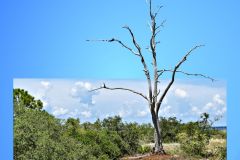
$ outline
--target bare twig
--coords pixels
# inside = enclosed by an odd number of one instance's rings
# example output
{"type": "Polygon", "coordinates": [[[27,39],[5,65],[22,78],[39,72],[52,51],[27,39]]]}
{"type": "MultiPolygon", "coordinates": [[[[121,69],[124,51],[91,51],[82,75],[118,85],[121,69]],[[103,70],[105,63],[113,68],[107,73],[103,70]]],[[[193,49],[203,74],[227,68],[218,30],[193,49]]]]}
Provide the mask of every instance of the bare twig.
{"type": "Polygon", "coordinates": [[[202,47],[203,46],[205,45],[198,45],[194,47],[189,51],[187,53],[175,67],[172,73],[172,77],[171,80],[163,92],[163,93],[157,103],[156,113],[158,113],[159,110],[162,102],[166,95],[168,91],[172,85],[175,79],[175,75],[177,71],[177,70],[181,65],[183,63],[187,60],[187,58],[192,52],[198,48],[202,47]]]}
{"type": "MultiPolygon", "coordinates": [[[[213,82],[213,81],[217,81],[216,80],[206,75],[202,74],[194,73],[190,73],[178,70],[175,72],[180,73],[190,76],[199,76],[204,78],[209,79],[213,82]]],[[[165,69],[157,71],[159,72],[159,76],[158,74],[159,78],[164,72],[173,72],[173,70],[165,69]]]]}
{"type": "Polygon", "coordinates": [[[131,27],[125,26],[123,27],[121,27],[128,30],[132,38],[133,43],[134,45],[137,49],[139,53],[140,55],[141,53],[141,49],[137,42],[136,43],[135,37],[131,29],[129,28],[131,27]]]}
{"type": "Polygon", "coordinates": [[[115,90],[123,90],[128,91],[141,96],[148,101],[148,98],[143,94],[134,90],[126,88],[118,87],[110,88],[112,87],[107,87],[104,82],[103,85],[100,87],[89,91],[91,91],[91,92],[102,89],[115,90]]]}
{"type": "Polygon", "coordinates": [[[163,20],[161,24],[158,26],[156,26],[155,31],[154,37],[156,37],[162,30],[159,28],[162,27],[163,28],[166,21],[167,20],[163,20]]]}
{"type": "Polygon", "coordinates": [[[135,52],[132,48],[129,47],[121,41],[117,39],[113,38],[108,40],[103,39],[95,40],[85,40],[88,41],[96,41],[107,42],[111,42],[109,43],[113,42],[117,42],[118,43],[123,47],[127,49],[132,53],[135,55],[139,56],[139,53],[135,52]]]}
{"type": "Polygon", "coordinates": [[[159,5],[157,10],[158,11],[156,11],[154,16],[156,17],[159,12],[161,8],[163,8],[162,4],[160,7],[159,5]]]}
{"type": "Polygon", "coordinates": [[[124,26],[123,28],[128,30],[131,36],[132,40],[133,43],[137,50],[138,50],[139,56],[141,58],[141,62],[144,68],[144,72],[146,76],[148,84],[149,94],[149,98],[151,104],[152,102],[152,90],[151,79],[149,71],[146,62],[145,64],[145,60],[142,54],[141,49],[137,42],[136,43],[135,37],[132,31],[128,26],[124,26]]]}
{"type": "MultiPolygon", "coordinates": [[[[144,72],[146,76],[148,84],[149,92],[149,100],[152,101],[152,92],[151,79],[149,71],[146,62],[145,64],[145,60],[142,54],[141,49],[137,42],[136,43],[135,37],[132,31],[128,26],[124,26],[123,28],[128,30],[131,36],[132,40],[133,43],[137,50],[137,52],[133,50],[133,49],[129,47],[121,41],[117,39],[114,38],[107,40],[102,39],[98,40],[86,40],[89,41],[96,41],[107,42],[111,43],[112,42],[116,42],[118,43],[123,47],[127,49],[132,53],[137,56],[140,57],[141,61],[141,64],[142,62],[144,68],[144,72]]],[[[130,89],[118,88],[111,88],[101,87],[97,89],[99,89],[105,88],[106,89],[113,89],[111,90],[118,89],[127,90],[134,93],[138,94],[138,92],[136,92],[130,89]]],[[[147,98],[145,95],[144,98],[147,98]]],[[[140,93],[139,95],[141,95],[140,93]]]]}

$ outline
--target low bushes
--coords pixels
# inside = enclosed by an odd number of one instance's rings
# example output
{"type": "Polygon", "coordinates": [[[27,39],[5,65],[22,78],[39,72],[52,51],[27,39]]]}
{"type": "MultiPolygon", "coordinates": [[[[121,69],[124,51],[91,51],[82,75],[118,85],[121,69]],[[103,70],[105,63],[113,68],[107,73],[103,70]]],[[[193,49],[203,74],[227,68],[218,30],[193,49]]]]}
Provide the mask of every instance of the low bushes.
{"type": "Polygon", "coordinates": [[[178,138],[181,145],[181,149],[186,153],[193,156],[194,155],[198,155],[203,156],[205,154],[207,143],[208,145],[208,139],[206,135],[201,133],[202,132],[196,131],[193,135],[189,135],[186,133],[182,133],[178,134],[178,138]]]}
{"type": "Polygon", "coordinates": [[[141,154],[150,153],[152,149],[150,146],[144,145],[142,145],[138,147],[137,152],[141,154]]]}

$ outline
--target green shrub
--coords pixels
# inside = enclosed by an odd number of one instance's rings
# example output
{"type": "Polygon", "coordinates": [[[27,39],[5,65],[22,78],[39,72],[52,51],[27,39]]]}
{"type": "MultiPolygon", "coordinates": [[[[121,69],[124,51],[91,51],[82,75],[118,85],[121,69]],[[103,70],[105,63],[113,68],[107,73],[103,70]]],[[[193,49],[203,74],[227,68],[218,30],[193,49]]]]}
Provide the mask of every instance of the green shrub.
{"type": "Polygon", "coordinates": [[[226,140],[224,139],[211,139],[207,148],[207,150],[210,158],[211,157],[213,159],[225,160],[226,158],[226,140]]]}
{"type": "Polygon", "coordinates": [[[151,150],[152,150],[150,146],[142,145],[138,147],[137,152],[141,154],[143,154],[151,152],[151,150]]]}
{"type": "Polygon", "coordinates": [[[140,138],[138,126],[136,123],[128,123],[130,124],[125,124],[123,129],[119,134],[125,142],[129,145],[128,154],[132,154],[136,153],[138,148],[140,144],[139,143],[139,136],[140,138]]]}
{"type": "Polygon", "coordinates": [[[109,160],[110,159],[108,155],[104,154],[105,155],[101,155],[99,158],[98,156],[98,160],[109,160]]]}
{"type": "Polygon", "coordinates": [[[165,143],[177,142],[177,134],[180,132],[181,122],[179,119],[178,121],[176,117],[171,117],[167,118],[161,117],[160,119],[161,133],[163,140],[164,144],[165,143]]]}
{"type": "Polygon", "coordinates": [[[180,146],[183,151],[188,154],[192,156],[197,155],[203,156],[205,153],[206,147],[209,141],[207,136],[199,131],[195,131],[195,133],[191,135],[189,135],[186,133],[179,133],[177,137],[180,143],[180,146]]]}
{"type": "Polygon", "coordinates": [[[86,131],[80,135],[79,141],[81,142],[85,145],[90,147],[92,155],[93,155],[98,158],[104,156],[102,157],[107,157],[102,155],[109,155],[107,156],[111,159],[114,159],[120,157],[121,155],[121,151],[117,144],[116,144],[106,131],[102,130],[103,131],[88,130],[86,131]]]}
{"type": "Polygon", "coordinates": [[[217,147],[217,150],[215,154],[215,158],[221,160],[226,160],[227,154],[226,145],[222,146],[217,147]]]}

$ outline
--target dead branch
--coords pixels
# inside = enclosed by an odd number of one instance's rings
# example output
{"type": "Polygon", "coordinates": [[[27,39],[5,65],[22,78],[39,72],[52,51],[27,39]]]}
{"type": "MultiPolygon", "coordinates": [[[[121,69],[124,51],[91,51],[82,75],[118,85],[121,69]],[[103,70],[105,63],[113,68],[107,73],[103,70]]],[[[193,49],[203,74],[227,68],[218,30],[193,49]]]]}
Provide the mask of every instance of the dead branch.
{"type": "Polygon", "coordinates": [[[135,37],[132,31],[128,26],[123,26],[125,27],[121,27],[128,30],[132,38],[132,41],[134,45],[137,49],[140,55],[141,53],[141,49],[137,42],[136,43],[135,37]]]}
{"type": "Polygon", "coordinates": [[[117,42],[118,43],[123,47],[127,49],[132,53],[137,56],[139,56],[139,53],[135,52],[132,48],[129,47],[121,41],[115,38],[114,38],[107,40],[103,39],[97,40],[85,40],[88,41],[96,41],[107,42],[111,42],[109,43],[113,42],[117,42]]]}
{"type": "MultiPolygon", "coordinates": [[[[149,3],[149,12],[151,20],[151,28],[150,26],[151,31],[152,35],[151,33],[150,43],[150,47],[152,55],[152,61],[154,73],[154,79],[153,86],[154,84],[153,95],[153,103],[155,104],[157,100],[157,97],[160,92],[158,92],[158,85],[157,87],[158,81],[158,72],[157,74],[158,69],[156,57],[156,41],[155,39],[156,35],[158,32],[156,27],[156,23],[155,19],[157,15],[157,13],[160,9],[161,8],[162,8],[162,6],[160,7],[159,8],[157,12],[155,13],[153,13],[152,8],[152,1],[150,0],[149,3]],[[157,33],[156,32],[157,30],[157,33]]],[[[151,109],[154,110],[154,108],[151,109]]],[[[154,107],[156,106],[151,106],[154,107]]]]}
{"type": "Polygon", "coordinates": [[[100,87],[89,91],[91,92],[102,89],[115,90],[122,90],[129,91],[130,92],[141,96],[148,101],[148,98],[143,94],[134,90],[126,88],[118,87],[110,88],[112,87],[108,87],[104,84],[106,83],[103,83],[103,86],[100,87]]]}
{"type": "MultiPolygon", "coordinates": [[[[216,80],[206,75],[202,74],[194,73],[190,73],[178,70],[175,72],[180,73],[190,76],[199,76],[204,78],[209,79],[213,82],[213,81],[217,81],[216,80]]],[[[159,72],[159,76],[158,74],[159,78],[164,72],[173,72],[173,70],[165,69],[157,71],[159,72]]]]}
{"type": "Polygon", "coordinates": [[[165,22],[166,24],[166,19],[162,21],[160,25],[156,27],[156,30],[160,29],[161,26],[163,29],[165,22]]]}
{"type": "Polygon", "coordinates": [[[156,12],[152,12],[152,2],[153,1],[149,0],[149,13],[151,18],[154,17],[152,18],[156,18],[156,17],[160,10],[163,6],[158,6],[158,8],[156,12]]]}
{"type": "Polygon", "coordinates": [[[154,37],[156,37],[162,30],[159,28],[162,27],[163,28],[164,27],[164,23],[167,21],[165,20],[163,21],[162,21],[161,25],[155,27],[155,32],[154,37]]]}
{"type": "Polygon", "coordinates": [[[195,50],[198,48],[202,47],[203,46],[205,45],[198,45],[194,47],[189,51],[187,53],[182,59],[174,68],[173,73],[172,71],[172,76],[171,80],[163,92],[163,93],[157,103],[156,114],[158,114],[161,104],[166,95],[173,83],[175,79],[175,75],[177,71],[177,70],[181,65],[182,64],[186,61],[188,56],[195,50]]]}
{"type": "Polygon", "coordinates": [[[152,102],[152,90],[151,79],[149,71],[146,62],[145,64],[145,60],[142,54],[141,49],[137,42],[136,43],[135,37],[132,31],[128,26],[124,26],[123,28],[128,30],[131,36],[132,40],[133,43],[137,50],[138,50],[139,56],[141,59],[141,63],[142,63],[144,68],[144,72],[146,76],[148,84],[149,92],[149,99],[151,104],[152,102]]]}

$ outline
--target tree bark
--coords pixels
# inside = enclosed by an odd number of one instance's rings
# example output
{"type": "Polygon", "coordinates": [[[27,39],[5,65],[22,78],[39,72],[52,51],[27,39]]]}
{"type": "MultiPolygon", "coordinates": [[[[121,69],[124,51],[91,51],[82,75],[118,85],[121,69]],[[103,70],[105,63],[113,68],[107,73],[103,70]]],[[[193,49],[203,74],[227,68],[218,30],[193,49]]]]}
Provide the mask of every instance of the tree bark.
{"type": "Polygon", "coordinates": [[[158,116],[154,111],[150,114],[152,115],[152,120],[154,127],[155,131],[154,132],[154,140],[155,144],[154,151],[155,154],[166,154],[163,148],[162,141],[161,128],[158,116]]]}

